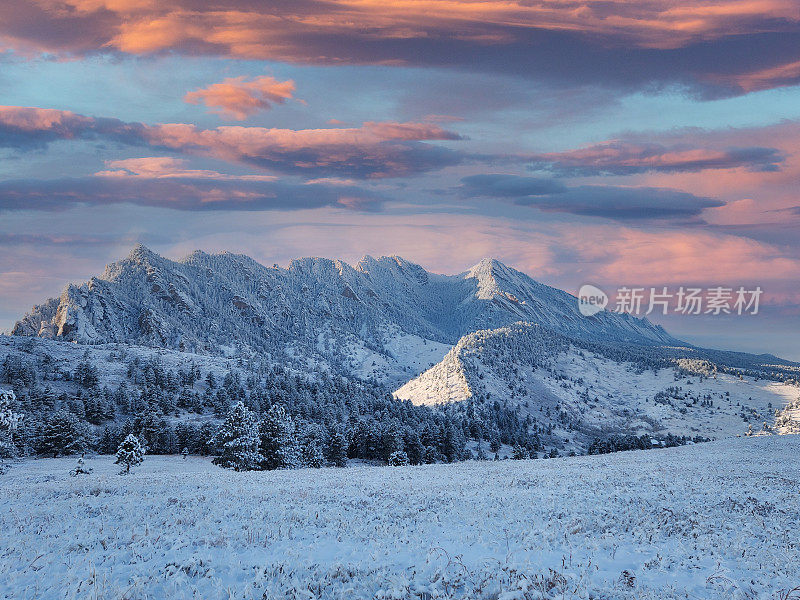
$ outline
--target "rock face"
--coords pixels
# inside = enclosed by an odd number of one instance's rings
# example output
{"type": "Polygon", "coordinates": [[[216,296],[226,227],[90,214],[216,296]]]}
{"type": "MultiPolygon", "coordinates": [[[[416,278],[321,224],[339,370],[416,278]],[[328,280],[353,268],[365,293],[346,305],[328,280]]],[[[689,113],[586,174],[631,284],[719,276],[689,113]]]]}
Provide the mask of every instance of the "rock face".
{"type": "Polygon", "coordinates": [[[496,260],[486,259],[460,275],[449,276],[434,274],[399,257],[363,258],[355,267],[338,260],[307,258],[292,261],[287,269],[263,266],[246,256],[226,253],[211,255],[196,251],[181,261],[170,261],[139,245],[125,259],[107,266],[103,274],[80,286],[69,285],[60,297],[36,306],[15,325],[12,335],[39,336],[86,344],[120,342],[213,354],[260,352],[275,357],[324,363],[340,371],[371,377],[405,379],[430,365],[414,366],[406,354],[425,344],[432,360],[438,361],[461,337],[477,330],[500,327],[519,321],[533,322],[563,335],[585,339],[646,344],[676,343],[665,331],[646,320],[604,312],[589,318],[580,315],[574,296],[542,284],[496,260]]]}

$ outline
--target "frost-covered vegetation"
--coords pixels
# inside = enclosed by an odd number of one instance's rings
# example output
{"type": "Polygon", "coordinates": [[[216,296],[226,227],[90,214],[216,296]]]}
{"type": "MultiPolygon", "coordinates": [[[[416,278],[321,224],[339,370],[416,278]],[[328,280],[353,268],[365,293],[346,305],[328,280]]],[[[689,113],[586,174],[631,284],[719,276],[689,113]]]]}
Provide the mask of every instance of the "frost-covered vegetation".
{"type": "Polygon", "coordinates": [[[729,439],[696,446],[550,460],[464,462],[459,464],[238,473],[213,466],[208,458],[151,455],[131,475],[120,477],[111,457],[88,458],[93,473],[70,478],[73,458],[25,460],[0,480],[0,596],[22,600],[38,598],[101,598],[367,599],[584,600],[778,600],[795,599],[800,581],[800,546],[795,534],[800,526],[800,468],[789,457],[800,455],[799,436],[729,439]]]}
{"type": "Polygon", "coordinates": [[[783,382],[723,372],[710,360],[669,358],[659,347],[647,346],[618,356],[623,348],[568,338],[537,325],[520,323],[494,330],[483,330],[464,337],[439,363],[395,392],[387,384],[334,375],[327,370],[302,370],[278,366],[263,358],[228,358],[118,344],[83,346],[55,341],[0,336],[0,383],[17,391],[13,408],[26,417],[13,435],[16,453],[56,456],[87,450],[113,454],[127,434],[137,434],[151,454],[188,453],[219,456],[223,450],[217,430],[231,409],[240,401],[261,422],[270,410],[283,409],[289,418],[288,450],[295,458],[290,466],[321,466],[342,463],[341,457],[388,462],[394,452],[404,452],[412,464],[501,456],[532,457],[584,454],[593,449],[629,449],[623,438],[647,436],[657,446],[743,434],[792,432],[798,427],[800,414],[791,408],[800,395],[794,379],[783,382]]]}
{"type": "Polygon", "coordinates": [[[282,442],[297,459],[281,467],[339,465],[349,459],[387,461],[393,452],[404,451],[411,463],[450,462],[469,457],[468,439],[480,436],[508,446],[519,443],[535,447],[535,442],[513,406],[490,405],[468,413],[457,406],[439,410],[396,400],[386,388],[370,382],[351,380],[321,372],[303,375],[269,363],[209,357],[123,345],[81,347],[61,342],[0,337],[6,352],[0,364],[0,387],[8,386],[18,391],[11,407],[26,417],[12,435],[15,454],[57,456],[90,451],[113,455],[127,434],[138,436],[150,454],[175,454],[186,448],[191,454],[222,455],[224,442],[218,431],[229,411],[240,402],[260,421],[275,411],[286,411],[289,431],[282,442]]]}

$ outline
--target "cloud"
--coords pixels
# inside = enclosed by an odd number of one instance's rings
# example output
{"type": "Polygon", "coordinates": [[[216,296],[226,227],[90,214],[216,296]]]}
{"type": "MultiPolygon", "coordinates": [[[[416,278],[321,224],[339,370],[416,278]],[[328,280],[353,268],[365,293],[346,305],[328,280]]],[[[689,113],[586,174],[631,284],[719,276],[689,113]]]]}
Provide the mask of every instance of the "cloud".
{"type": "Polygon", "coordinates": [[[68,111],[32,107],[0,106],[0,147],[13,148],[21,150],[39,149],[56,140],[87,139],[103,138],[128,143],[140,143],[145,126],[135,123],[125,123],[116,119],[98,118],[89,117],[68,111]]]}
{"type": "Polygon", "coordinates": [[[69,235],[41,233],[12,233],[0,231],[0,246],[6,246],[14,248],[24,245],[30,245],[38,247],[62,247],[81,246],[85,247],[100,246],[119,246],[121,242],[119,238],[109,236],[105,237],[92,235],[74,234],[69,235]]]}
{"type": "MultiPolygon", "coordinates": [[[[600,235],[602,230],[591,232],[573,231],[562,241],[581,255],[583,262],[597,264],[597,278],[620,285],[728,285],[761,284],[769,294],[800,276],[800,260],[786,255],[785,251],[775,245],[742,238],[703,231],[644,231],[625,227],[607,231],[606,236],[600,235]]],[[[794,289],[795,301],[800,300],[794,289]]]]}
{"type": "Polygon", "coordinates": [[[500,198],[522,199],[531,196],[538,196],[562,193],[566,191],[566,186],[556,180],[503,174],[478,174],[462,178],[462,184],[461,193],[467,196],[482,196],[500,198]]]}
{"type": "Polygon", "coordinates": [[[107,170],[96,173],[97,176],[108,177],[139,177],[155,179],[166,178],[179,178],[202,179],[248,181],[276,181],[277,177],[269,175],[233,175],[225,174],[212,170],[187,169],[188,160],[170,157],[145,157],[137,158],[106,161],[107,170]]]}
{"type": "Polygon", "coordinates": [[[79,205],[102,206],[122,203],[187,211],[234,211],[291,210],[327,207],[336,207],[354,210],[377,210],[384,199],[376,193],[353,186],[329,186],[317,184],[298,184],[279,181],[229,177],[189,177],[184,174],[176,176],[109,175],[100,174],[94,177],[41,180],[13,180],[0,182],[0,212],[24,210],[43,211],[57,211],[69,209],[79,205]]]}
{"type": "Polygon", "coordinates": [[[227,78],[221,82],[213,84],[205,88],[189,92],[184,97],[185,102],[193,104],[203,104],[222,116],[237,120],[243,120],[262,110],[269,110],[276,104],[282,104],[293,97],[295,89],[295,83],[291,80],[281,82],[273,77],[263,76],[247,81],[245,76],[227,78]]]}
{"type": "Polygon", "coordinates": [[[800,81],[800,60],[741,73],[714,75],[710,79],[726,86],[739,89],[746,92],[760,91],[780,87],[795,85],[800,81]]]}
{"type": "Polygon", "coordinates": [[[524,206],[531,206],[543,211],[612,219],[619,221],[652,220],[693,220],[707,208],[724,206],[724,202],[710,198],[699,197],[679,190],[645,187],[602,186],[598,185],[569,187],[555,180],[504,174],[485,174],[464,177],[458,191],[463,197],[483,197],[503,199],[524,206]]]}
{"type": "Polygon", "coordinates": [[[727,152],[731,149],[751,149],[738,155],[746,160],[727,162],[728,167],[712,170],[686,170],[682,171],[652,170],[633,175],[624,181],[630,185],[688,190],[697,195],[718,198],[726,202],[725,206],[704,213],[704,219],[710,223],[721,226],[736,226],[741,235],[751,235],[746,232],[747,220],[759,228],[751,230],[752,235],[762,239],[767,232],[767,224],[772,224],[775,235],[785,236],[788,215],[777,212],[781,209],[798,205],[797,183],[800,178],[800,121],[785,120],[766,126],[756,127],[708,129],[688,128],[662,132],[649,132],[627,133],[621,139],[632,146],[658,144],[670,148],[702,148],[710,155],[727,152]],[[758,149],[774,149],[774,153],[763,150],[760,158],[758,149]],[[771,163],[771,154],[775,161],[771,163]]]}
{"type": "Polygon", "coordinates": [[[176,0],[168,3],[145,0],[21,0],[0,5],[0,45],[20,52],[51,53],[62,56],[110,52],[138,55],[171,52],[312,64],[371,64],[435,66],[504,73],[562,83],[597,83],[608,86],[641,88],[653,85],[688,85],[707,95],[733,94],[800,82],[800,8],[795,0],[648,0],[641,2],[558,2],[547,0],[424,0],[388,3],[375,0],[307,0],[264,2],[249,0],[176,0]]]}
{"type": "Polygon", "coordinates": [[[210,157],[230,162],[252,165],[282,173],[312,175],[316,177],[337,176],[364,178],[403,177],[461,163],[468,157],[463,153],[423,142],[463,139],[458,134],[431,123],[365,122],[361,127],[296,130],[258,127],[226,126],[213,129],[202,129],[190,124],[163,124],[151,125],[85,116],[66,111],[26,107],[0,106],[0,146],[23,150],[40,148],[55,140],[100,139],[135,146],[142,146],[210,157]]]}
{"type": "Polygon", "coordinates": [[[724,202],[710,198],[699,197],[689,193],[671,189],[642,187],[600,186],[580,186],[568,189],[565,193],[546,197],[519,199],[517,203],[536,207],[545,211],[606,218],[622,221],[672,219],[691,219],[699,216],[704,209],[723,206],[724,202]]]}
{"type": "Polygon", "coordinates": [[[758,172],[778,170],[785,157],[778,149],[766,147],[749,147],[717,149],[702,146],[702,140],[697,140],[697,145],[679,145],[667,146],[662,144],[621,140],[616,140],[564,152],[535,155],[531,165],[532,170],[547,170],[563,176],[579,177],[603,175],[630,175],[649,172],[669,173],[742,168],[758,172]]]}

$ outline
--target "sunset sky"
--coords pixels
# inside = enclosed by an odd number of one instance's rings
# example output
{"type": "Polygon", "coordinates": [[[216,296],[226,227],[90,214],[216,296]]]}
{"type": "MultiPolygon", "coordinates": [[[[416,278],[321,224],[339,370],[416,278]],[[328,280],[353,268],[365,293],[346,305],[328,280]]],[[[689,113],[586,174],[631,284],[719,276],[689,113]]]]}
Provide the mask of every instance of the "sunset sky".
{"type": "Polygon", "coordinates": [[[620,286],[759,286],[764,289],[760,315],[721,317],[671,316],[660,321],[676,336],[707,346],[773,353],[800,361],[800,3],[796,0],[406,0],[14,0],[0,3],[0,326],[5,331],[33,304],[60,293],[66,282],[87,280],[140,242],[173,259],[195,250],[243,252],[268,265],[311,254],[356,261],[363,255],[400,255],[436,272],[457,273],[489,255],[573,294],[586,281],[611,290],[620,286]]]}

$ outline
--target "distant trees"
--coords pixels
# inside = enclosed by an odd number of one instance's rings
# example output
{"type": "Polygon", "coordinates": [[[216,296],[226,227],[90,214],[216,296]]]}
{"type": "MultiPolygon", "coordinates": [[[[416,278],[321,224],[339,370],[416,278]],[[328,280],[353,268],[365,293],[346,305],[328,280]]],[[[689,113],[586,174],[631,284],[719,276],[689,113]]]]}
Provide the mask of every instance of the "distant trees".
{"type": "Polygon", "coordinates": [[[403,451],[411,464],[458,461],[468,457],[467,440],[482,441],[485,448],[519,444],[529,451],[542,450],[538,435],[547,435],[546,423],[523,418],[520,407],[508,400],[480,392],[463,404],[432,408],[398,400],[379,385],[324,372],[307,379],[274,364],[247,361],[227,370],[199,368],[195,363],[169,367],[162,356],[144,351],[133,353],[113,351],[102,356],[107,363],[118,361],[123,381],[106,378],[106,364],[100,369],[95,350],[86,350],[69,369],[38,346],[33,344],[28,356],[13,355],[0,359],[0,379],[12,380],[17,396],[15,407],[26,419],[13,436],[18,452],[56,456],[89,450],[112,455],[129,433],[135,435],[151,454],[179,454],[184,447],[190,454],[220,456],[226,453],[216,432],[238,402],[252,412],[259,425],[259,468],[343,466],[351,459],[386,462],[393,453],[403,451]]]}
{"type": "Polygon", "coordinates": [[[643,449],[650,449],[656,447],[672,447],[684,445],[690,442],[697,443],[710,441],[710,439],[699,436],[692,438],[685,436],[679,436],[669,433],[659,442],[653,442],[649,435],[636,436],[630,435],[611,435],[606,437],[593,440],[588,449],[588,454],[603,454],[621,451],[643,449]]]}
{"type": "Polygon", "coordinates": [[[638,436],[628,435],[610,435],[604,438],[598,438],[592,441],[588,449],[588,454],[592,455],[597,454],[603,454],[621,451],[640,449],[649,449],[653,447],[651,438],[647,435],[638,436]]]}

